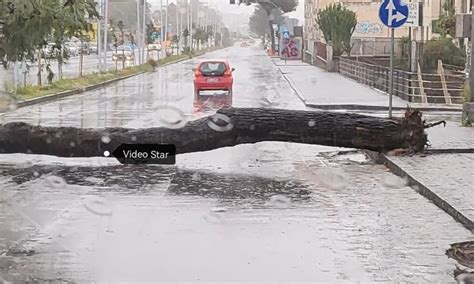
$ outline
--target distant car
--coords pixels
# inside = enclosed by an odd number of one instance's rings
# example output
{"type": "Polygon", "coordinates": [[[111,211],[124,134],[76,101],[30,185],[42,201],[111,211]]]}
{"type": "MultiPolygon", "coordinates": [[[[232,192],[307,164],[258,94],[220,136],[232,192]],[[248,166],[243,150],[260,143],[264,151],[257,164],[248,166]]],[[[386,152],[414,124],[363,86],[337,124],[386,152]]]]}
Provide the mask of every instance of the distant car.
{"type": "Polygon", "coordinates": [[[134,52],[132,48],[128,46],[118,46],[116,52],[113,53],[112,58],[113,61],[130,61],[134,60],[134,52]]]}
{"type": "Polygon", "coordinates": [[[241,47],[248,47],[249,45],[246,41],[242,41],[244,42],[241,42],[241,47]]]}
{"type": "Polygon", "coordinates": [[[79,50],[76,45],[72,44],[65,43],[64,47],[66,51],[69,56],[77,56],[79,54],[79,50]]]}
{"type": "Polygon", "coordinates": [[[90,44],[89,47],[89,53],[94,54],[98,54],[98,48],[97,44],[90,44]]]}
{"type": "Polygon", "coordinates": [[[151,43],[153,44],[148,44],[148,50],[151,51],[155,51],[153,50],[160,51],[161,51],[161,44],[157,43],[151,43]]]}
{"type": "Polygon", "coordinates": [[[235,69],[230,67],[228,60],[216,60],[208,59],[199,62],[193,70],[194,72],[194,107],[203,107],[205,103],[212,103],[212,106],[219,107],[232,105],[233,88],[233,72],[235,69]]]}

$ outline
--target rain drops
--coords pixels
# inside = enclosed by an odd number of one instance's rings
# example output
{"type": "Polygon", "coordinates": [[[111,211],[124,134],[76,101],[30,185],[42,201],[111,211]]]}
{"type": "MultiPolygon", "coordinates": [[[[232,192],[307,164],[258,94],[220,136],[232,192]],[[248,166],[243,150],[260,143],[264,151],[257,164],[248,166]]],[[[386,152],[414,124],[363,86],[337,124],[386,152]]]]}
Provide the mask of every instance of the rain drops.
{"type": "Polygon", "coordinates": [[[133,142],[137,141],[137,137],[136,136],[132,136],[131,139],[132,143],[133,142]]]}
{"type": "Polygon", "coordinates": [[[193,182],[194,181],[201,181],[201,177],[199,173],[194,173],[191,178],[193,182]]]}
{"type": "Polygon", "coordinates": [[[49,176],[45,178],[47,184],[52,188],[61,189],[66,186],[67,186],[67,184],[63,178],[55,176],[49,176]]]}
{"type": "Polygon", "coordinates": [[[109,144],[111,142],[111,138],[108,136],[102,136],[101,139],[102,143],[107,144],[109,144]]]}
{"type": "Polygon", "coordinates": [[[76,146],[75,142],[71,141],[70,143],[70,147],[75,147],[76,146]]]}
{"type": "Polygon", "coordinates": [[[398,189],[407,186],[408,182],[407,179],[391,174],[389,174],[384,178],[381,180],[382,184],[388,188],[398,189]]]}
{"type": "Polygon", "coordinates": [[[282,195],[275,195],[271,196],[268,202],[268,205],[275,207],[281,208],[285,208],[290,206],[291,202],[290,198],[286,197],[282,195]]]}
{"type": "Polygon", "coordinates": [[[4,93],[0,92],[0,112],[4,112],[9,110],[12,111],[16,110],[18,107],[17,103],[14,97],[6,93],[4,93]]]}
{"type": "Polygon", "coordinates": [[[313,120],[311,120],[308,122],[308,126],[310,127],[314,127],[316,124],[317,123],[313,120]]]}
{"type": "Polygon", "coordinates": [[[96,215],[103,216],[111,216],[113,212],[111,207],[107,201],[106,199],[96,196],[91,196],[84,200],[83,205],[88,211],[96,215]]]}
{"type": "Polygon", "coordinates": [[[9,110],[12,111],[16,110],[18,107],[17,103],[15,102],[17,101],[14,101],[10,103],[9,106],[9,110]]]}
{"type": "Polygon", "coordinates": [[[212,118],[208,121],[208,126],[212,129],[219,132],[223,132],[231,130],[233,127],[233,125],[230,118],[223,114],[217,113],[210,117],[212,118]],[[219,125],[217,124],[220,120],[224,122],[225,123],[219,123],[219,125]]]}
{"type": "Polygon", "coordinates": [[[255,129],[255,125],[250,125],[249,129],[252,131],[256,130],[255,129]]]}
{"type": "Polygon", "coordinates": [[[177,129],[181,128],[185,126],[187,122],[187,120],[186,116],[182,110],[176,107],[166,105],[168,106],[161,106],[157,107],[158,113],[158,120],[165,125],[165,127],[172,129],[177,129]]]}
{"type": "Polygon", "coordinates": [[[347,185],[347,179],[342,170],[334,168],[322,168],[317,170],[315,174],[316,174],[317,181],[321,183],[324,186],[330,188],[336,189],[345,188],[347,185]]]}

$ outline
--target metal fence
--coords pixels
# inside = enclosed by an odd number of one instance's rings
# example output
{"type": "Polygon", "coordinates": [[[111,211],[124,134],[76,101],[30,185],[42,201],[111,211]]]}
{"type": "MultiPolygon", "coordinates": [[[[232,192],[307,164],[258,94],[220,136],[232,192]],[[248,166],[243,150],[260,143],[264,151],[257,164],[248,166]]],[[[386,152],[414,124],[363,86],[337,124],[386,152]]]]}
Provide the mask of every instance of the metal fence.
{"type": "MultiPolygon", "coordinates": [[[[465,74],[450,71],[444,69],[442,64],[438,64],[438,71],[436,74],[422,73],[420,67],[416,73],[395,69],[393,78],[394,90],[394,95],[410,102],[429,103],[459,104],[463,102],[464,85],[466,80],[465,74]]],[[[339,60],[339,73],[358,82],[386,92],[389,92],[389,80],[390,72],[389,68],[379,65],[375,65],[359,61],[353,58],[347,58],[341,57],[339,60]]]]}

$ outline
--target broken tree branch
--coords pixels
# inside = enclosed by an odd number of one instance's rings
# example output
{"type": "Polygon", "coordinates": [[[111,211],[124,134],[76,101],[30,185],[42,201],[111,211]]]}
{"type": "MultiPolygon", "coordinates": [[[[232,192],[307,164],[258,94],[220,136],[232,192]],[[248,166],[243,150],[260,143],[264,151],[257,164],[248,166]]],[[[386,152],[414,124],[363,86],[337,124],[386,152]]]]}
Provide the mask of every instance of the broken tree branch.
{"type": "Polygon", "coordinates": [[[69,127],[48,127],[34,126],[23,123],[8,123],[0,126],[0,153],[21,153],[44,154],[65,157],[80,157],[103,156],[104,151],[113,152],[121,143],[158,144],[176,144],[177,154],[204,151],[247,143],[255,143],[265,141],[278,141],[364,149],[383,152],[401,148],[416,152],[422,151],[427,143],[427,135],[423,132],[426,125],[422,119],[420,111],[409,109],[404,118],[381,118],[351,113],[322,112],[259,108],[225,108],[217,111],[216,115],[188,122],[182,128],[172,129],[163,127],[140,129],[114,128],[98,129],[84,129],[69,127]]]}

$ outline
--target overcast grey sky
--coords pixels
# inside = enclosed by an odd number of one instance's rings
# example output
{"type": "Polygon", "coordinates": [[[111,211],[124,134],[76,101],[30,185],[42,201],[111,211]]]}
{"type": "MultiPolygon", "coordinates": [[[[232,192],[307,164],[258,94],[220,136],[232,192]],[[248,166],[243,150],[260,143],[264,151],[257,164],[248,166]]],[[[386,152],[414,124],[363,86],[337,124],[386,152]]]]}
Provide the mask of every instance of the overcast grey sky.
{"type": "MultiPolygon", "coordinates": [[[[220,10],[230,13],[240,14],[241,13],[245,13],[250,15],[254,9],[254,6],[232,5],[229,4],[229,0],[200,0],[200,2],[214,3],[218,8],[220,10]]],[[[302,25],[304,21],[304,0],[299,0],[299,4],[296,11],[286,14],[291,17],[298,18],[300,21],[300,25],[302,25]]],[[[160,1],[163,1],[163,5],[166,5],[166,0],[146,0],[152,4],[155,9],[159,9],[160,1]]],[[[168,0],[169,4],[177,1],[175,0],[168,0]]]]}

